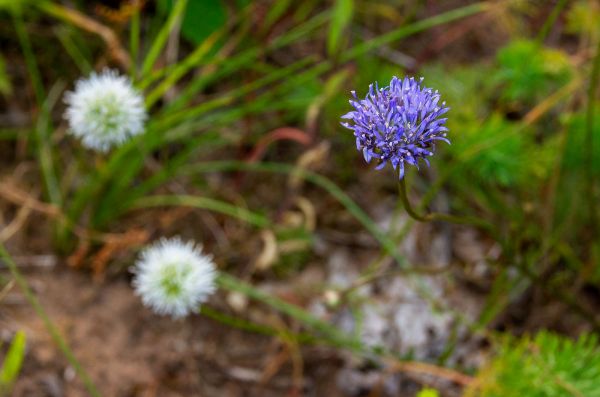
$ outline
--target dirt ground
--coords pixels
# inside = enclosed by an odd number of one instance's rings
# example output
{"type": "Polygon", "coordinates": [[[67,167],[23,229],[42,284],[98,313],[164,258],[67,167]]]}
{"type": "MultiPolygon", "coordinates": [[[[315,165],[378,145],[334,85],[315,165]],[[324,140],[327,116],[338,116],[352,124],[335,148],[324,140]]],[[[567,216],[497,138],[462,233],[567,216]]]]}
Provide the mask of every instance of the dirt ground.
{"type": "MultiPolygon", "coordinates": [[[[46,310],[68,341],[78,359],[96,383],[104,396],[270,396],[297,395],[291,380],[289,364],[276,369],[281,375],[268,379],[282,347],[268,337],[238,330],[222,325],[203,316],[193,316],[184,320],[174,321],[168,318],[158,317],[145,308],[124,279],[92,284],[88,276],[69,269],[52,268],[29,273],[29,280],[46,310]]],[[[27,333],[27,351],[23,370],[14,390],[14,396],[87,396],[75,373],[55,346],[39,317],[38,318],[15,286],[6,297],[0,316],[0,326],[4,340],[19,328],[27,333]]],[[[339,366],[339,360],[331,349],[314,347],[303,367],[308,373],[303,376],[301,395],[338,395],[332,371],[339,366]]]]}

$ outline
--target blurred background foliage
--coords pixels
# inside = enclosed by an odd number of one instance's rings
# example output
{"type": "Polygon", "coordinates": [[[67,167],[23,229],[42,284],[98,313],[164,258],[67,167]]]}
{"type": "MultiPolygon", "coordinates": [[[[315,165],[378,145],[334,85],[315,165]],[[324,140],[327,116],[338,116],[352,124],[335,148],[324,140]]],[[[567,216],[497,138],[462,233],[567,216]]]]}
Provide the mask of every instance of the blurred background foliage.
{"type": "Polygon", "coordinates": [[[597,336],[583,335],[574,341],[546,332],[541,332],[533,338],[525,337],[518,341],[507,338],[503,342],[498,354],[490,364],[482,370],[477,382],[474,382],[466,392],[465,397],[479,396],[494,397],[530,396],[535,397],[564,397],[576,395],[581,395],[593,397],[600,395],[597,385],[597,378],[600,374],[599,349],[597,336]]]}
{"type": "MultiPolygon", "coordinates": [[[[52,248],[80,261],[103,249],[102,233],[120,233],[135,227],[162,229],[136,216],[141,209],[187,204],[246,222],[233,238],[239,242],[256,233],[279,247],[277,258],[263,258],[274,279],[291,279],[315,253],[314,222],[355,230],[364,227],[385,253],[393,256],[399,242],[381,232],[373,218],[379,200],[394,194],[396,179],[389,171],[376,174],[357,156],[353,136],[339,126],[339,116],[347,111],[350,89],[364,97],[369,83],[386,84],[392,76],[422,75],[426,85],[439,90],[451,109],[447,119],[452,145],[441,145],[431,167],[408,175],[417,194],[425,198],[422,208],[428,208],[435,193],[444,192],[449,198],[449,212],[480,217],[494,225],[494,233],[481,232],[481,239],[502,247],[480,287],[490,291],[480,326],[516,334],[510,339],[491,337],[497,352],[466,393],[470,396],[597,396],[600,389],[597,337],[583,336],[575,341],[545,332],[517,339],[524,331],[536,333],[536,327],[524,327],[525,318],[497,324],[509,307],[538,292],[571,308],[581,318],[576,328],[596,333],[600,328],[600,266],[599,218],[600,144],[597,50],[600,39],[600,4],[593,0],[453,2],[337,0],[327,1],[140,1],[141,10],[117,1],[0,1],[3,22],[0,28],[0,102],[3,109],[0,148],[3,167],[33,161],[37,168],[22,183],[43,186],[43,198],[63,215],[52,219],[52,248]],[[65,135],[60,94],[80,76],[108,66],[121,68],[144,91],[151,114],[147,134],[108,155],[91,158],[65,135]],[[297,170],[319,173],[302,177],[326,192],[314,208],[297,204],[300,216],[283,216],[299,189],[297,170]],[[245,183],[243,174],[265,172],[256,185],[245,183]],[[276,177],[277,172],[288,176],[288,185],[276,177]],[[213,200],[190,200],[193,195],[213,200]]],[[[242,248],[238,253],[213,241],[215,254],[232,273],[256,247],[242,248]]],[[[124,273],[123,257],[110,258],[116,272],[124,273]]],[[[438,395],[425,389],[419,396],[438,395]]]]}

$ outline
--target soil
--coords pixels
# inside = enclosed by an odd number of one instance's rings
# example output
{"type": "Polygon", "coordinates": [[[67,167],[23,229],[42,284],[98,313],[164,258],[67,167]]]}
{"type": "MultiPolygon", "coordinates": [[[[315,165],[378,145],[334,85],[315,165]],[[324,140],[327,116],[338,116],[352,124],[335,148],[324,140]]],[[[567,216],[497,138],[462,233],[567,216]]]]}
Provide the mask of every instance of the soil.
{"type": "MultiPolygon", "coordinates": [[[[124,278],[101,283],[90,283],[90,276],[68,269],[53,268],[30,272],[28,277],[45,309],[66,338],[75,355],[105,396],[280,396],[291,395],[336,396],[334,372],[339,365],[339,360],[330,348],[312,348],[304,367],[305,373],[301,382],[302,393],[292,385],[289,364],[283,364],[273,378],[266,378],[282,351],[279,343],[274,343],[272,338],[231,328],[201,316],[192,316],[183,320],[158,317],[143,306],[124,278]]],[[[13,392],[13,396],[87,396],[86,390],[53,342],[42,321],[34,312],[15,286],[5,298],[0,320],[3,338],[8,339],[16,330],[25,330],[27,337],[27,351],[22,372],[13,392]]]]}

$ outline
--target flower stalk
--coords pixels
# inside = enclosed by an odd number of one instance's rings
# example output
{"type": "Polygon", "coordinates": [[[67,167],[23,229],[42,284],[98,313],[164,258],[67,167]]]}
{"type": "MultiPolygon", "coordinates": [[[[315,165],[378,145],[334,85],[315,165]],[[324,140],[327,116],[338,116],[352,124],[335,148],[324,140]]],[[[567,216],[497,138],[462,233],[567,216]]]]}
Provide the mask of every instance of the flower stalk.
{"type": "Polygon", "coordinates": [[[398,183],[399,195],[405,209],[409,216],[417,221],[422,222],[442,221],[454,224],[467,225],[475,226],[490,231],[492,230],[492,226],[488,223],[476,217],[458,216],[444,213],[432,212],[425,214],[419,214],[412,206],[407,194],[407,188],[405,178],[401,178],[398,183]]]}

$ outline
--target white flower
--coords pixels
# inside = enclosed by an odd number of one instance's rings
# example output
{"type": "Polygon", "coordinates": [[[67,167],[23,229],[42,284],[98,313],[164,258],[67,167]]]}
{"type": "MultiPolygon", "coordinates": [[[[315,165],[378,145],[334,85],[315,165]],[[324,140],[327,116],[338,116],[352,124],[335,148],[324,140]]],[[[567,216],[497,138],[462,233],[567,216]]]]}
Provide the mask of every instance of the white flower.
{"type": "Polygon", "coordinates": [[[163,239],[143,250],[133,270],[135,274],[133,285],[137,295],[141,296],[143,303],[161,315],[169,314],[176,318],[185,316],[192,312],[197,312],[200,306],[215,290],[216,269],[211,257],[201,253],[201,246],[197,246],[192,242],[182,242],[179,238],[163,239]]]}
{"type": "Polygon", "coordinates": [[[104,152],[108,151],[111,147],[120,145],[132,136],[140,134],[144,131],[144,124],[147,116],[143,97],[132,85],[128,77],[119,75],[117,71],[105,69],[101,74],[92,73],[89,78],[77,81],[74,91],[70,91],[65,94],[65,102],[68,106],[64,116],[69,124],[71,133],[82,140],[83,145],[89,148],[104,152]]]}

